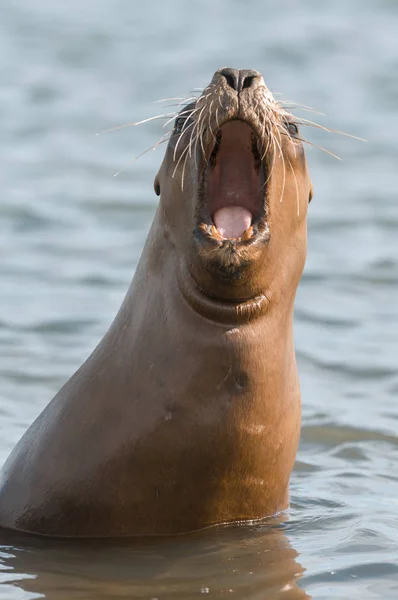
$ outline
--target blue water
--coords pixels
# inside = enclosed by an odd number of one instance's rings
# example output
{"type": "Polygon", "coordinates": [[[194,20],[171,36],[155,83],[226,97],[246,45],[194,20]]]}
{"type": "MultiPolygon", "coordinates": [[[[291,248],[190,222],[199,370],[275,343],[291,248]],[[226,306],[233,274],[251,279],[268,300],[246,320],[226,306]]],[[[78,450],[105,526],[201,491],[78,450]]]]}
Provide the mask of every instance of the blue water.
{"type": "Polygon", "coordinates": [[[367,139],[365,143],[310,129],[307,137],[343,157],[341,162],[313,148],[307,152],[315,193],[309,212],[309,254],[296,302],[295,335],[302,388],[303,422],[301,443],[291,483],[292,505],[285,522],[265,526],[215,530],[170,541],[103,545],[46,542],[9,535],[0,537],[0,599],[52,598],[57,599],[141,598],[146,599],[237,598],[246,600],[288,598],[390,600],[398,598],[398,206],[396,188],[398,150],[398,4],[392,0],[335,0],[332,4],[313,0],[184,1],[70,0],[66,3],[43,0],[2,0],[0,12],[0,185],[0,463],[47,402],[93,349],[113,319],[132,277],[157,203],[151,184],[162,158],[163,147],[132,161],[162,135],[161,121],[96,136],[95,132],[157,114],[159,99],[189,94],[192,89],[206,85],[217,67],[254,68],[262,72],[269,87],[284,98],[311,106],[324,113],[319,122],[367,139]],[[131,159],[129,166],[117,178],[112,175],[131,159]]]}

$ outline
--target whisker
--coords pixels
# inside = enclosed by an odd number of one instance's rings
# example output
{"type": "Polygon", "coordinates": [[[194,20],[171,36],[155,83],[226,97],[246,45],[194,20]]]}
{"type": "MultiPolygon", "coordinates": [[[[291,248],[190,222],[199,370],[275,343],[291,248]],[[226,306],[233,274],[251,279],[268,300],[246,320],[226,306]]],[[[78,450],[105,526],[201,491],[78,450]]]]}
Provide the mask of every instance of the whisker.
{"type": "MultiPolygon", "coordinates": [[[[283,174],[283,182],[281,194],[280,198],[280,202],[284,201],[283,200],[284,193],[286,180],[286,169],[284,157],[282,151],[281,145],[275,136],[275,142],[278,147],[279,151],[279,156],[282,160],[283,174]]],[[[279,136],[279,140],[281,141],[280,134],[279,130],[277,128],[277,132],[279,136]]]]}
{"type": "MultiPolygon", "coordinates": [[[[207,87],[191,90],[190,95],[165,98],[155,101],[155,103],[169,103],[165,108],[177,109],[140,120],[117,126],[98,132],[97,135],[164,119],[162,128],[166,128],[175,119],[181,116],[184,121],[174,148],[173,156],[174,168],[172,175],[173,179],[182,163],[181,191],[185,183],[185,172],[189,178],[190,168],[188,159],[193,153],[196,167],[202,153],[204,159],[207,163],[205,141],[217,140],[214,129],[220,129],[220,123],[226,118],[222,98],[222,91],[211,83],[207,87]],[[180,156],[176,155],[180,148],[180,156]]],[[[266,88],[263,95],[255,97],[252,109],[257,118],[257,126],[262,142],[260,146],[261,161],[267,160],[266,175],[265,180],[260,189],[264,188],[270,180],[275,169],[279,172],[283,169],[283,182],[280,181],[280,202],[283,202],[287,181],[291,186],[288,168],[293,174],[296,188],[297,206],[297,215],[300,215],[299,188],[293,164],[288,156],[284,156],[282,136],[286,136],[293,145],[296,153],[299,146],[296,142],[301,142],[322,151],[336,159],[341,160],[339,156],[323,147],[289,131],[285,122],[287,118],[298,125],[311,127],[360,141],[367,141],[361,137],[327,127],[312,120],[291,114],[290,110],[306,111],[319,115],[323,114],[306,105],[293,102],[289,100],[276,100],[266,88]]],[[[173,127],[153,145],[125,164],[114,176],[118,175],[123,171],[135,160],[169,140],[174,134],[173,127]]]]}
{"type": "Polygon", "coordinates": [[[180,112],[176,112],[171,118],[162,125],[162,128],[166,127],[167,125],[177,117],[183,116],[186,115],[192,115],[199,110],[197,107],[196,109],[190,110],[185,110],[180,112]]]}
{"type": "Polygon", "coordinates": [[[190,146],[186,146],[186,147],[181,154],[180,158],[179,159],[176,164],[176,165],[172,174],[172,178],[174,178],[175,174],[180,163],[182,159],[187,151],[189,147],[190,146]]]}
{"type": "Polygon", "coordinates": [[[182,176],[181,187],[181,191],[183,191],[184,180],[185,174],[185,170],[187,161],[189,154],[189,152],[187,152],[185,158],[183,167],[182,176]]]}
{"type": "Polygon", "coordinates": [[[288,137],[290,142],[292,142],[294,146],[295,155],[296,157],[296,146],[293,141],[292,135],[291,135],[289,130],[287,130],[283,127],[281,123],[277,123],[277,127],[280,133],[288,137]]]}
{"type": "Polygon", "coordinates": [[[198,117],[198,136],[196,137],[200,137],[200,140],[203,153],[203,154],[205,158],[205,152],[203,144],[202,133],[202,128],[200,125],[201,120],[202,116],[203,113],[206,108],[206,103],[201,110],[198,117]],[[200,136],[199,133],[199,128],[200,130],[200,136]]]}
{"type": "Polygon", "coordinates": [[[161,118],[168,118],[173,115],[175,116],[176,112],[172,113],[165,113],[161,115],[157,115],[140,121],[132,122],[122,125],[110,128],[96,133],[96,135],[101,135],[105,133],[129,127],[140,125],[151,121],[163,119],[161,118]]]}
{"type": "MultiPolygon", "coordinates": [[[[311,112],[315,112],[317,114],[323,115],[323,113],[318,113],[313,107],[290,100],[284,98],[278,99],[277,105],[281,106],[282,104],[286,104],[294,108],[306,110],[311,112]]],[[[273,93],[274,96],[282,96],[282,94],[280,93],[273,93]]]]}
{"type": "Polygon", "coordinates": [[[193,141],[194,146],[195,144],[194,150],[194,152],[195,164],[197,168],[197,159],[196,161],[197,154],[197,150],[199,139],[200,134],[201,132],[199,128],[199,123],[197,123],[196,131],[196,135],[194,140],[193,141]]]}
{"type": "MultiPolygon", "coordinates": [[[[269,149],[270,141],[270,136],[268,136],[267,143],[266,148],[265,146],[264,152],[261,158],[261,161],[264,161],[266,155],[269,149]]],[[[264,117],[263,121],[262,134],[263,141],[265,139],[266,131],[266,121],[264,117]]]]}
{"type": "MultiPolygon", "coordinates": [[[[175,161],[178,146],[183,135],[190,127],[195,125],[195,121],[188,125],[188,119],[186,119],[180,133],[180,135],[175,147],[173,158],[173,161],[175,161]]],[[[194,111],[189,111],[190,115],[190,116],[197,112],[198,109],[199,111],[199,107],[192,110],[194,111]]]]}
{"type": "Polygon", "coordinates": [[[177,150],[180,142],[182,138],[184,133],[191,127],[194,126],[195,123],[194,122],[187,126],[185,130],[183,128],[176,143],[173,156],[173,161],[175,161],[177,150]]]}
{"type": "Polygon", "coordinates": [[[123,165],[123,167],[112,176],[116,177],[121,173],[130,165],[136,160],[138,159],[147,153],[152,150],[156,150],[158,146],[166,142],[170,139],[170,134],[172,133],[172,129],[165,134],[153,145],[145,150],[123,165]]]}
{"type": "Polygon", "coordinates": [[[116,177],[121,173],[136,160],[136,157],[130,159],[120,170],[113,174],[115,175],[112,176],[116,177]]]}
{"type": "Polygon", "coordinates": [[[330,151],[321,146],[311,142],[303,138],[297,138],[301,141],[309,145],[318,149],[327,154],[340,161],[343,159],[331,151],[330,151]]]}
{"type": "Polygon", "coordinates": [[[292,104],[282,104],[284,105],[280,105],[282,110],[290,111],[290,109],[297,110],[314,114],[322,116],[326,115],[323,113],[310,108],[299,106],[292,104]]]}
{"type": "Polygon", "coordinates": [[[205,129],[205,125],[204,120],[203,118],[203,126],[201,127],[200,134],[200,142],[203,155],[204,158],[207,164],[207,161],[208,163],[205,150],[203,142],[203,137],[205,129]]]}
{"type": "Polygon", "coordinates": [[[181,102],[181,103],[196,99],[197,97],[198,96],[194,96],[190,97],[174,97],[166,98],[155,101],[155,104],[173,100],[180,100],[181,102]]]}
{"type": "MultiPolygon", "coordinates": [[[[275,144],[273,144],[274,146],[274,151],[272,154],[272,160],[270,168],[268,168],[268,175],[261,187],[260,186],[260,191],[265,188],[269,181],[271,177],[274,165],[275,157],[275,144]]],[[[270,147],[273,142],[272,137],[272,133],[270,133],[268,137],[267,146],[266,150],[265,151],[261,160],[263,162],[265,158],[265,157],[268,153],[270,147]]]]}
{"type": "Polygon", "coordinates": [[[169,140],[171,131],[169,131],[155,144],[142,152],[136,156],[134,160],[136,160],[152,150],[156,150],[158,146],[165,142],[169,140]]]}
{"type": "Polygon", "coordinates": [[[273,133],[270,133],[270,136],[271,142],[273,146],[272,160],[271,165],[268,176],[264,183],[261,187],[260,190],[264,188],[267,185],[271,178],[275,163],[275,159],[276,151],[274,138],[273,133]]]}
{"type": "Polygon", "coordinates": [[[358,141],[367,142],[367,140],[363,138],[348,133],[323,126],[313,121],[308,120],[297,116],[298,123],[306,126],[310,126],[331,133],[333,133],[347,137],[358,141]]]}
{"type": "Polygon", "coordinates": [[[202,99],[204,100],[211,96],[212,94],[212,92],[209,93],[205,95],[202,94],[198,99],[198,101],[202,100],[202,99]]]}
{"type": "MultiPolygon", "coordinates": [[[[301,137],[296,136],[295,139],[318,149],[322,151],[336,159],[340,161],[343,160],[339,156],[321,146],[307,140],[301,137]]],[[[282,133],[282,135],[287,135],[286,133],[282,133]]]]}
{"type": "Polygon", "coordinates": [[[301,215],[300,214],[299,194],[299,190],[298,185],[297,178],[289,158],[287,156],[288,163],[294,178],[295,182],[296,191],[297,211],[297,216],[301,215]]]}
{"type": "MultiPolygon", "coordinates": [[[[175,107],[177,108],[182,106],[183,103],[179,103],[177,104],[173,104],[165,105],[164,108],[175,107]]],[[[188,106],[187,104],[185,107],[184,105],[184,108],[188,106]]]]}
{"type": "Polygon", "coordinates": [[[211,109],[214,102],[214,100],[212,100],[210,104],[209,111],[209,115],[208,119],[209,127],[210,132],[215,142],[217,141],[212,129],[211,124],[211,116],[212,118],[211,109]]]}
{"type": "MultiPolygon", "coordinates": [[[[192,156],[192,152],[193,138],[195,134],[196,126],[197,128],[197,124],[195,121],[194,125],[193,129],[192,129],[188,146],[189,148],[189,154],[190,158],[192,156]]],[[[197,168],[197,165],[196,154],[194,154],[195,168],[197,168]]]]}
{"type": "Polygon", "coordinates": [[[215,116],[216,120],[217,128],[220,129],[220,127],[218,115],[218,107],[216,108],[216,112],[215,116]]]}

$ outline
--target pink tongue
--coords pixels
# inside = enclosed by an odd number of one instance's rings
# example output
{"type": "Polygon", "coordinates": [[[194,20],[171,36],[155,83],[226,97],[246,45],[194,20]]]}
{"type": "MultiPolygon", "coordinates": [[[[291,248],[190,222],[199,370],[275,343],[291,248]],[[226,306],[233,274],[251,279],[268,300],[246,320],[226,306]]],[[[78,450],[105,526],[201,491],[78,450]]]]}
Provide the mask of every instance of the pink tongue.
{"type": "Polygon", "coordinates": [[[213,221],[221,236],[225,238],[240,238],[245,231],[250,227],[252,220],[252,214],[244,208],[239,206],[228,206],[217,210],[213,216],[213,221]]]}

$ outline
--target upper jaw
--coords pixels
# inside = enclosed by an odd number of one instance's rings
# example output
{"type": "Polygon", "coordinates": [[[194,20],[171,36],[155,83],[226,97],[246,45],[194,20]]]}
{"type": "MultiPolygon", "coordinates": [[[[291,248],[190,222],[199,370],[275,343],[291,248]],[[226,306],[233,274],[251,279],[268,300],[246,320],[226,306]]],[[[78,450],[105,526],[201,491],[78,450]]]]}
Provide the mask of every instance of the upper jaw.
{"type": "Polygon", "coordinates": [[[229,118],[220,123],[210,123],[202,137],[201,146],[197,151],[198,173],[198,193],[195,220],[195,237],[198,244],[238,251],[253,245],[261,245],[269,242],[270,234],[267,220],[267,194],[269,186],[269,172],[271,167],[270,152],[263,132],[258,131],[255,123],[237,118],[229,118]]]}

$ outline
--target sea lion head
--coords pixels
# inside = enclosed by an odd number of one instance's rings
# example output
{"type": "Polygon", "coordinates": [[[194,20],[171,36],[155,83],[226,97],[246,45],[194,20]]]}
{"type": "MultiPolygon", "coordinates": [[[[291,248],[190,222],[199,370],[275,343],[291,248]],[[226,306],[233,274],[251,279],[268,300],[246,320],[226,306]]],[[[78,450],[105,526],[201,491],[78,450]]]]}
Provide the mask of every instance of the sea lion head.
{"type": "Polygon", "coordinates": [[[263,308],[273,298],[294,296],[304,265],[306,253],[306,221],[307,207],[312,195],[312,188],[297,120],[275,100],[259,71],[221,68],[214,75],[210,83],[199,97],[182,109],[176,118],[162,165],[155,181],[155,190],[161,197],[160,201],[168,234],[176,251],[185,289],[191,285],[210,302],[226,305],[260,305],[263,298],[263,308]]]}

